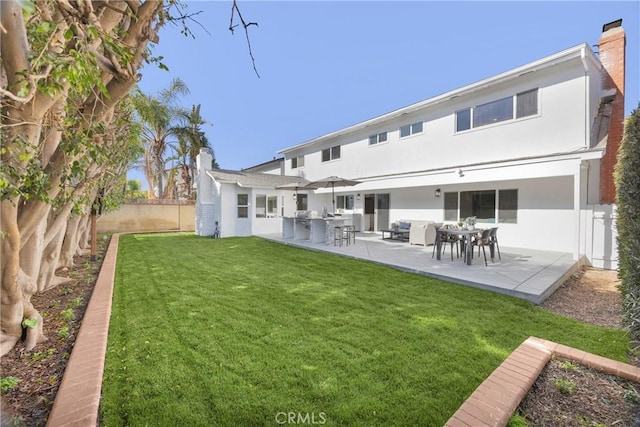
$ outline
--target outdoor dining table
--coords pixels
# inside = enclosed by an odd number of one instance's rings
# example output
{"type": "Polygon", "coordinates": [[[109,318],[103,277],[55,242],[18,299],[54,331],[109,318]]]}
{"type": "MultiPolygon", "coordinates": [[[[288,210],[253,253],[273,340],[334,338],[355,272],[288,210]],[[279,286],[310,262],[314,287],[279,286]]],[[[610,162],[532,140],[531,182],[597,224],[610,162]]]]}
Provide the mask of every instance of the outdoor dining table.
{"type": "Polygon", "coordinates": [[[437,260],[441,260],[441,248],[443,241],[442,236],[452,235],[459,236],[463,236],[465,240],[465,261],[467,265],[471,265],[472,257],[472,242],[471,237],[477,234],[482,230],[476,229],[437,229],[436,232],[436,244],[437,260]]]}

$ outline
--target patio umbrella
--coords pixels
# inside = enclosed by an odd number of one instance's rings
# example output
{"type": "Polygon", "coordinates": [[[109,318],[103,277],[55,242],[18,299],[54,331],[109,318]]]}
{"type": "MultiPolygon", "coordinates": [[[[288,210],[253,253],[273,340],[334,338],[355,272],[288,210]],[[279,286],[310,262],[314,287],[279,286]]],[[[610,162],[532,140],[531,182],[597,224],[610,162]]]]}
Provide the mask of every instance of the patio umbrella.
{"type": "Polygon", "coordinates": [[[314,187],[308,182],[297,181],[295,182],[288,183],[280,185],[279,185],[275,187],[276,189],[291,190],[297,192],[299,188],[300,189],[314,189],[319,187],[314,187]]]}
{"type": "Polygon", "coordinates": [[[313,189],[320,188],[327,188],[331,187],[332,191],[332,198],[333,212],[335,215],[335,197],[334,188],[337,186],[354,186],[362,182],[359,181],[346,179],[336,176],[332,176],[319,180],[313,181],[303,188],[313,189]]]}

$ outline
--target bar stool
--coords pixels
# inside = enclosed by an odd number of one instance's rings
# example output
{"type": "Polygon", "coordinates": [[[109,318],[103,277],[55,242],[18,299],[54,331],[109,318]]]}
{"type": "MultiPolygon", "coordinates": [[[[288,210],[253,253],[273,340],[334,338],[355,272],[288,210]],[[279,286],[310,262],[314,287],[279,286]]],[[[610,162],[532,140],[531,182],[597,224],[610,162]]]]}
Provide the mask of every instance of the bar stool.
{"type": "Polygon", "coordinates": [[[343,225],[345,236],[345,238],[348,246],[352,240],[354,245],[356,241],[355,236],[355,226],[353,225],[345,225],[344,227],[343,225]]]}
{"type": "Polygon", "coordinates": [[[343,242],[347,239],[345,233],[345,229],[344,231],[345,226],[341,225],[335,225],[333,226],[334,234],[334,239],[333,243],[335,247],[337,245],[342,246],[343,242]]]}

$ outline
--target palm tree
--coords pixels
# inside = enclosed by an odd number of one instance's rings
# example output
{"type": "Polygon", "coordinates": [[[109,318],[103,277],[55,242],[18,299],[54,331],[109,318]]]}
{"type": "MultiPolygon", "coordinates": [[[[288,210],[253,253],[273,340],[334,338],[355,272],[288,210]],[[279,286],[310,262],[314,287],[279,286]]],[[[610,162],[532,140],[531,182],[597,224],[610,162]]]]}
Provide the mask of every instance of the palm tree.
{"type": "Polygon", "coordinates": [[[146,95],[137,87],[132,95],[132,98],[139,118],[143,125],[142,137],[144,141],[145,149],[142,166],[149,185],[149,198],[162,198],[164,193],[164,181],[166,173],[165,166],[167,152],[173,142],[171,138],[175,133],[175,124],[177,119],[184,114],[184,110],[174,104],[179,96],[188,94],[189,90],[184,82],[179,79],[174,79],[168,87],[160,92],[159,96],[146,95]]]}
{"type": "MultiPolygon", "coordinates": [[[[173,131],[178,140],[176,151],[178,162],[178,168],[180,169],[182,179],[186,188],[183,190],[182,194],[187,194],[189,198],[192,198],[192,185],[196,170],[196,157],[199,153],[201,148],[211,148],[202,126],[210,123],[203,118],[200,112],[201,104],[193,105],[190,112],[184,111],[180,114],[181,121],[181,125],[177,126],[173,131]]],[[[214,156],[212,168],[219,168],[214,156]]]]}

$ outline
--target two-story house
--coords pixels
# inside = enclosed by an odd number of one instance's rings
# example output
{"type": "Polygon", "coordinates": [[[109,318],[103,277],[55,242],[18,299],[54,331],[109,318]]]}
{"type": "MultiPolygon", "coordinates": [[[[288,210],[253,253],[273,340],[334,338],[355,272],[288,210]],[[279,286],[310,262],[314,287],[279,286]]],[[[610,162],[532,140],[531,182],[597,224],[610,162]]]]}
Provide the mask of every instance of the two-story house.
{"type": "MultiPolygon", "coordinates": [[[[316,180],[333,175],[362,182],[354,187],[335,188],[337,209],[360,214],[362,231],[376,231],[388,228],[390,223],[402,218],[454,222],[474,215],[479,225],[499,226],[500,245],[574,253],[575,260],[585,257],[590,264],[615,269],[615,193],[613,173],[617,149],[621,140],[624,116],[624,67],[625,35],[619,20],[604,26],[596,55],[587,44],[581,44],[495,76],[279,151],[284,157],[284,175],[270,187],[254,182],[255,175],[247,172],[203,171],[200,186],[218,186],[217,196],[201,202],[218,205],[217,218],[223,224],[222,235],[245,235],[278,230],[277,216],[291,215],[298,209],[321,211],[332,206],[331,189],[320,189],[292,197],[292,192],[276,188],[283,184],[316,180]],[[265,210],[272,213],[272,226],[259,225],[265,210]],[[247,216],[248,227],[237,227],[240,213],[247,216]],[[221,189],[226,184],[228,188],[227,209],[221,189]]],[[[198,190],[199,201],[207,189],[198,190]]],[[[198,233],[206,235],[205,227],[198,233]]]]}

